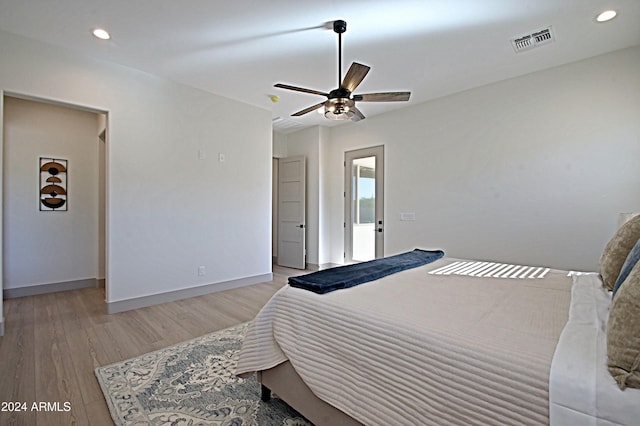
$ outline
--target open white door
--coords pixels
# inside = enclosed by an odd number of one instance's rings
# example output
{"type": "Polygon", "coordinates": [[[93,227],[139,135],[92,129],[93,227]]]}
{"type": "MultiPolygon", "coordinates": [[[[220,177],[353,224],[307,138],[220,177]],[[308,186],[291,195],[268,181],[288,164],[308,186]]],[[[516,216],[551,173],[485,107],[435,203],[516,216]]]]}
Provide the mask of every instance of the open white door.
{"type": "Polygon", "coordinates": [[[278,159],[278,237],[277,260],[278,265],[293,268],[306,269],[305,224],[305,156],[298,156],[278,159]]]}
{"type": "Polygon", "coordinates": [[[366,261],[385,256],[384,255],[384,146],[379,146],[345,152],[345,263],[366,261]]]}

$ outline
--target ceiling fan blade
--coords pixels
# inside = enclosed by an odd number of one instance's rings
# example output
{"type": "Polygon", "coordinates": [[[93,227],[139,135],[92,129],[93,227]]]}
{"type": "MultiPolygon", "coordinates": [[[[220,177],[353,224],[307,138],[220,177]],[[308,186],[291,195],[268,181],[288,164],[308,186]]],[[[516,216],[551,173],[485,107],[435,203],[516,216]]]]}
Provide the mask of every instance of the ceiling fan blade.
{"type": "Polygon", "coordinates": [[[283,84],[278,83],[273,86],[275,87],[301,92],[319,95],[328,97],[329,95],[328,93],[317,91],[312,89],[308,89],[294,86],[283,84]]]}
{"type": "Polygon", "coordinates": [[[353,62],[346,74],[340,87],[349,91],[349,92],[353,92],[366,76],[371,67],[354,62],[353,62]]]}
{"type": "Polygon", "coordinates": [[[381,102],[404,101],[408,101],[410,97],[411,92],[386,92],[384,93],[373,93],[357,95],[352,96],[354,101],[373,102],[381,102]]]}
{"type": "Polygon", "coordinates": [[[365,117],[361,111],[355,107],[352,107],[351,109],[355,114],[351,119],[351,121],[357,122],[358,121],[365,119],[365,117]]]}
{"type": "Polygon", "coordinates": [[[321,102],[323,103],[320,103],[304,109],[293,114],[291,115],[294,116],[300,116],[306,114],[310,112],[318,109],[323,106],[324,106],[325,102],[321,102]]]}

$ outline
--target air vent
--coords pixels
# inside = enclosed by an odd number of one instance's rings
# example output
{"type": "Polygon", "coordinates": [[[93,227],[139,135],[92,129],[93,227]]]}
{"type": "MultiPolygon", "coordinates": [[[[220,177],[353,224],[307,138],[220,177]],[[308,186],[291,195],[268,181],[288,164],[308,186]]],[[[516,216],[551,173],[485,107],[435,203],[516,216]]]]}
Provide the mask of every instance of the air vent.
{"type": "Polygon", "coordinates": [[[532,49],[552,42],[556,39],[555,38],[550,25],[549,27],[536,31],[526,35],[521,36],[511,40],[511,43],[516,53],[519,52],[532,49]]]}
{"type": "Polygon", "coordinates": [[[273,130],[282,133],[288,133],[309,127],[309,126],[302,125],[292,120],[286,119],[280,117],[272,118],[272,126],[273,130]]]}

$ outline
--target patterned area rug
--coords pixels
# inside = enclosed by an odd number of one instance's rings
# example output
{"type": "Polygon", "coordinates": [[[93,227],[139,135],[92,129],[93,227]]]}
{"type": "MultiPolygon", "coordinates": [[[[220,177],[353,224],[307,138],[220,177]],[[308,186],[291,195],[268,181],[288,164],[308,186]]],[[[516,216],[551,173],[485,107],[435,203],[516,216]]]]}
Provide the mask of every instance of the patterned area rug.
{"type": "Polygon", "coordinates": [[[246,426],[253,425],[312,426],[304,418],[274,395],[269,402],[261,402],[260,397],[260,387],[255,376],[245,379],[235,376],[237,356],[248,324],[246,323],[108,366],[96,368],[95,372],[114,421],[118,425],[221,425],[246,426]]]}

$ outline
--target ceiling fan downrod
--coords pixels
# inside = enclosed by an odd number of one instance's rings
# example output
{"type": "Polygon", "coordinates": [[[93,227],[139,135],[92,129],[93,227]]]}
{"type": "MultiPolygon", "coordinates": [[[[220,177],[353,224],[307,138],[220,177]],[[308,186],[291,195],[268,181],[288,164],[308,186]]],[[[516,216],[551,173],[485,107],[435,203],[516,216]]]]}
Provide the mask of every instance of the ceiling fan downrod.
{"type": "Polygon", "coordinates": [[[342,35],[346,30],[346,22],[343,20],[336,20],[333,24],[333,28],[334,32],[338,34],[338,87],[340,87],[342,82],[341,74],[342,64],[342,35]]]}

